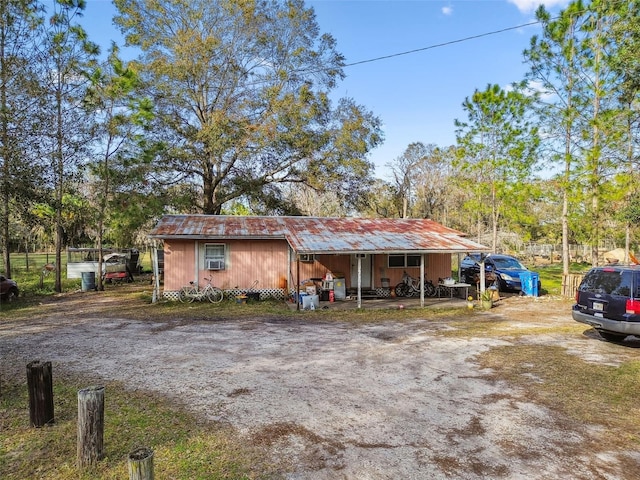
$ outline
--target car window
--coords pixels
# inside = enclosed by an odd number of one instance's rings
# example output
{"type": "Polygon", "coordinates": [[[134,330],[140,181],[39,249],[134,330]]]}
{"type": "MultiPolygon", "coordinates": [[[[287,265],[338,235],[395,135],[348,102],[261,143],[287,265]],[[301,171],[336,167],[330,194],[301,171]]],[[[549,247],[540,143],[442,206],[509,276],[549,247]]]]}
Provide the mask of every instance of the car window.
{"type": "Polygon", "coordinates": [[[493,262],[496,268],[503,269],[524,269],[521,263],[514,258],[503,257],[505,258],[493,258],[493,262]]]}
{"type": "Polygon", "coordinates": [[[636,271],[634,275],[634,281],[635,289],[634,298],[640,298],[640,272],[636,271]]]}
{"type": "Polygon", "coordinates": [[[632,272],[627,271],[605,270],[594,270],[585,277],[579,290],[596,293],[625,296],[629,296],[631,292],[631,288],[632,272]]]}

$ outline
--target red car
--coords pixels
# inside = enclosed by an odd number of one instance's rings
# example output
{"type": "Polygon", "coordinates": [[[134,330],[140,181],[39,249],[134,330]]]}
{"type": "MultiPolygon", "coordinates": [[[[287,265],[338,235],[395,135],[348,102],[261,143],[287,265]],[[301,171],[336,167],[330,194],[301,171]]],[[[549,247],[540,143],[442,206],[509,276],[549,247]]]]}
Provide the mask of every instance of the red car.
{"type": "Polygon", "coordinates": [[[10,302],[18,298],[19,292],[17,284],[13,279],[9,279],[2,275],[0,275],[0,301],[5,302],[10,302]]]}

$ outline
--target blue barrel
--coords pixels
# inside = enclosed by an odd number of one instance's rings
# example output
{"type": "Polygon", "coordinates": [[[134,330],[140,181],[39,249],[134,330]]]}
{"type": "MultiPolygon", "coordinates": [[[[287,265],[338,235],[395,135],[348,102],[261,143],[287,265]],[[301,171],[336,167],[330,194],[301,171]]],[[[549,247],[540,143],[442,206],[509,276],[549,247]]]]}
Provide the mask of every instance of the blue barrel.
{"type": "Polygon", "coordinates": [[[81,272],[81,288],[83,292],[87,292],[87,291],[96,289],[95,278],[95,272],[81,272]]]}
{"type": "Polygon", "coordinates": [[[530,296],[538,296],[539,294],[538,290],[539,276],[537,272],[522,272],[520,275],[521,285],[522,291],[525,295],[530,296]]]}

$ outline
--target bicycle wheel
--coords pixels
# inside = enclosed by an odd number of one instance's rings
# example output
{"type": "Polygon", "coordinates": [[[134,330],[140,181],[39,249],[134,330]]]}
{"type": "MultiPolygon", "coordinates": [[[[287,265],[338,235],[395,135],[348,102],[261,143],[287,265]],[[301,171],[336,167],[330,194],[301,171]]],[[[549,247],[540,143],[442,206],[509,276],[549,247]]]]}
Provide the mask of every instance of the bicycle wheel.
{"type": "Polygon", "coordinates": [[[207,299],[212,303],[220,303],[223,299],[224,297],[223,292],[221,289],[214,287],[207,292],[207,299]]]}
{"type": "Polygon", "coordinates": [[[179,294],[179,298],[180,302],[185,303],[192,303],[195,299],[196,293],[195,289],[189,288],[182,288],[179,294]]]}
{"type": "Polygon", "coordinates": [[[429,281],[428,281],[424,283],[424,288],[425,296],[432,297],[436,296],[436,287],[429,281]]]}
{"type": "Polygon", "coordinates": [[[395,288],[395,292],[396,296],[401,297],[405,297],[408,293],[408,286],[404,283],[398,283],[395,288]]]}

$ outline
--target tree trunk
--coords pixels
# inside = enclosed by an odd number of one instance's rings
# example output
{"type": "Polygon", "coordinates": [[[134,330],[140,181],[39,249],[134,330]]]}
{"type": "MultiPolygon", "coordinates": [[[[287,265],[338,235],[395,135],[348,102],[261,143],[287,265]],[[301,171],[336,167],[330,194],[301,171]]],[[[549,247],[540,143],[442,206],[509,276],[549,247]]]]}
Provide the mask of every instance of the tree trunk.
{"type": "Polygon", "coordinates": [[[104,386],[93,386],[78,391],[77,448],[77,455],[78,467],[82,469],[95,464],[103,457],[104,451],[103,439],[104,425],[104,386]]]}
{"type": "Polygon", "coordinates": [[[27,364],[27,379],[29,395],[29,400],[30,422],[33,427],[40,427],[54,422],[53,386],[52,379],[52,367],[51,362],[46,362],[34,361],[27,364]]]}

